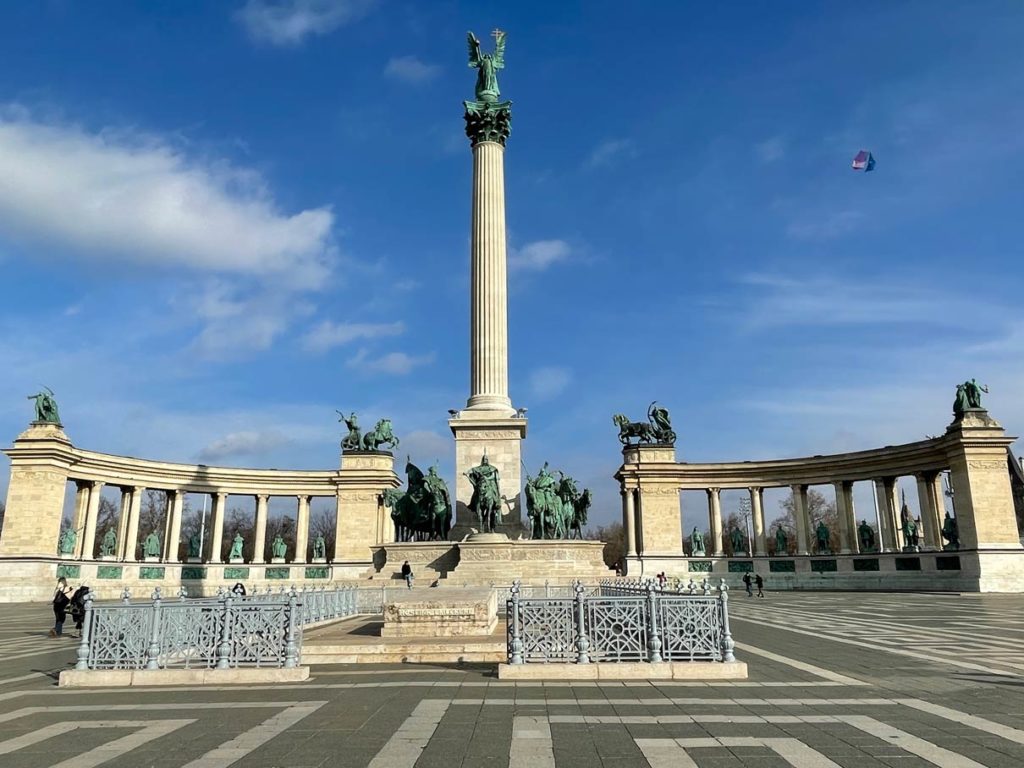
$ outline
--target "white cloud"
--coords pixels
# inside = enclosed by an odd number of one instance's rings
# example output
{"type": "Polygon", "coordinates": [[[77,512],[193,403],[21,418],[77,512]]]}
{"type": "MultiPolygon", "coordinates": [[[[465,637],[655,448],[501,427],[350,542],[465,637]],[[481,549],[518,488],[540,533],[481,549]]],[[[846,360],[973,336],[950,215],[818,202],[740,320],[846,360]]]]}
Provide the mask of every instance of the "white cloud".
{"type": "Polygon", "coordinates": [[[287,439],[281,434],[273,432],[247,431],[231,432],[224,437],[212,442],[199,451],[198,458],[200,462],[215,462],[230,458],[258,456],[266,454],[286,443],[287,439]]]}
{"type": "Polygon", "coordinates": [[[628,139],[613,139],[602,142],[592,151],[587,161],[587,165],[592,168],[610,165],[616,160],[624,157],[628,158],[636,156],[636,149],[634,143],[628,139]]]}
{"type": "Polygon", "coordinates": [[[757,144],[755,147],[755,152],[759,160],[765,164],[770,164],[784,157],[786,150],[785,144],[781,136],[775,136],[757,144]]]}
{"type": "Polygon", "coordinates": [[[368,13],[376,4],[376,0],[247,0],[244,6],[236,12],[236,18],[254,41],[279,46],[292,46],[300,44],[309,36],[327,34],[344,25],[358,20],[368,13]]]}
{"type": "Polygon", "coordinates": [[[509,268],[513,270],[536,271],[542,271],[556,263],[565,260],[570,256],[571,248],[566,241],[559,239],[533,241],[520,248],[511,250],[508,261],[509,268]]]}
{"type": "MultiPolygon", "coordinates": [[[[422,470],[426,470],[429,465],[449,455],[451,451],[451,439],[429,430],[414,430],[405,435],[400,435],[402,452],[410,456],[413,462],[418,464],[422,470]]],[[[402,470],[396,465],[396,470],[401,474],[402,470]]]]}
{"type": "Polygon", "coordinates": [[[533,397],[538,400],[548,400],[558,396],[568,387],[572,379],[571,373],[568,369],[561,367],[543,367],[533,371],[529,376],[529,385],[533,397]]]}
{"type": "Polygon", "coordinates": [[[37,120],[21,108],[0,108],[0,225],[26,238],[58,243],[92,260],[106,260],[240,274],[271,275],[292,285],[316,286],[326,277],[332,255],[330,236],[334,216],[328,208],[309,209],[290,215],[280,212],[258,174],[247,169],[191,158],[159,138],[129,131],[89,133],[77,126],[37,120]]]}
{"type": "Polygon", "coordinates": [[[336,323],[329,321],[323,321],[308,332],[302,339],[302,345],[307,351],[318,352],[323,352],[359,339],[370,339],[401,335],[405,330],[404,324],[400,322],[386,323],[354,323],[348,322],[336,323]]]}
{"type": "Polygon", "coordinates": [[[420,356],[413,356],[403,352],[394,352],[375,357],[370,356],[367,350],[363,349],[347,362],[348,366],[362,372],[374,374],[406,375],[416,368],[430,364],[436,356],[432,353],[420,356]]]}
{"type": "Polygon", "coordinates": [[[383,73],[389,77],[411,83],[422,83],[433,79],[442,71],[440,66],[424,62],[414,56],[392,57],[388,62],[383,73]]]}

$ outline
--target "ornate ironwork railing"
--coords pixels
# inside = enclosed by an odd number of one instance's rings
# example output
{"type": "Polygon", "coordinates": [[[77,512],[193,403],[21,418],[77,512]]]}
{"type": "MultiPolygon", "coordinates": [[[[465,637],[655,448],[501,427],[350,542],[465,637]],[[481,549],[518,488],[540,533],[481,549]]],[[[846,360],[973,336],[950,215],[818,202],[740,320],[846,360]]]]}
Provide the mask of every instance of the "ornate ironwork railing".
{"type": "Polygon", "coordinates": [[[302,630],[304,626],[363,613],[381,612],[385,594],[383,590],[342,587],[336,589],[272,590],[241,596],[219,590],[217,597],[189,599],[183,587],[178,593],[178,600],[165,599],[157,587],[150,601],[133,603],[127,588],[122,594],[121,603],[95,605],[91,595],[87,595],[81,640],[75,669],[128,669],[282,667],[297,667],[301,656],[302,630]]]}
{"type": "Polygon", "coordinates": [[[652,582],[626,582],[619,580],[602,582],[596,590],[589,590],[580,583],[574,584],[572,597],[525,597],[518,582],[513,584],[507,604],[507,638],[509,663],[590,663],[686,661],[733,662],[735,658],[728,617],[728,589],[724,581],[714,590],[706,581],[689,591],[664,591],[652,582]]]}

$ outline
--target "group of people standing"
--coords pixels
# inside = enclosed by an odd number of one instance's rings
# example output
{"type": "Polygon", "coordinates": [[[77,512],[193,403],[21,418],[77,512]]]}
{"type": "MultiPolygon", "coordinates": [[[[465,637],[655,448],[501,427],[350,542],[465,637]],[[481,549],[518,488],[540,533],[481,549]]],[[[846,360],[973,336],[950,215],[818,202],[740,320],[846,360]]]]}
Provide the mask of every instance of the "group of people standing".
{"type": "Polygon", "coordinates": [[[85,605],[86,595],[90,592],[89,587],[83,585],[74,590],[68,583],[66,578],[62,576],[58,580],[52,600],[52,606],[55,619],[54,625],[49,632],[49,638],[63,637],[63,627],[67,619],[67,614],[70,613],[80,638],[85,615],[85,605]]]}
{"type": "Polygon", "coordinates": [[[753,597],[753,587],[756,586],[757,590],[757,597],[764,598],[765,596],[763,591],[764,581],[763,577],[759,574],[754,574],[753,579],[749,573],[745,573],[742,580],[744,584],[746,591],[748,597],[753,597]]]}

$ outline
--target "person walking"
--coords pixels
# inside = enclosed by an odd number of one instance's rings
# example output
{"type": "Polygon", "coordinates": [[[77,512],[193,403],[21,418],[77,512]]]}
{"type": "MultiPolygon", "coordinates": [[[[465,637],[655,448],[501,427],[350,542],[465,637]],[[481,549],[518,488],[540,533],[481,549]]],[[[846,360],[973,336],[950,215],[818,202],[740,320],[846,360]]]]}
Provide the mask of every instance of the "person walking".
{"type": "Polygon", "coordinates": [[[413,574],[411,566],[407,560],[403,564],[401,571],[402,576],[407,584],[407,587],[410,591],[412,587],[413,574]]]}
{"type": "Polygon", "coordinates": [[[745,573],[742,580],[745,586],[746,591],[748,597],[753,597],[752,586],[752,582],[751,577],[749,573],[745,573]]]}
{"type": "Polygon", "coordinates": [[[82,584],[74,593],[70,601],[70,610],[71,616],[75,624],[75,628],[78,633],[77,637],[81,638],[82,629],[85,617],[85,608],[86,596],[90,591],[89,587],[82,584]]]}
{"type": "Polygon", "coordinates": [[[757,587],[757,597],[764,598],[763,587],[764,583],[764,579],[760,574],[756,574],[755,578],[755,582],[757,587]]]}
{"type": "Polygon", "coordinates": [[[49,637],[54,638],[62,636],[63,625],[66,619],[67,608],[70,602],[70,596],[72,591],[67,582],[66,578],[62,576],[58,580],[52,599],[52,607],[55,618],[55,622],[54,626],[49,633],[49,637]]]}

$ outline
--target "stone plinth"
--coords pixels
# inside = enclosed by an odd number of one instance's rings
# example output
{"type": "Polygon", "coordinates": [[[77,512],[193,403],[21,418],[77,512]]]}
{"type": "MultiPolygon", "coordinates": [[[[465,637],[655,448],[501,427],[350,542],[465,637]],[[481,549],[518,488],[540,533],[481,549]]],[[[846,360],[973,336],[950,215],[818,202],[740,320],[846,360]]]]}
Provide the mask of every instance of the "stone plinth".
{"type": "Polygon", "coordinates": [[[382,637],[404,637],[433,638],[475,636],[485,636],[491,634],[497,626],[497,590],[485,588],[442,589],[440,590],[410,590],[392,597],[384,607],[384,622],[381,632],[382,637]]]}
{"type": "Polygon", "coordinates": [[[458,584],[486,584],[493,583],[506,585],[517,579],[526,584],[564,584],[579,579],[591,584],[612,574],[603,562],[603,543],[595,541],[541,540],[496,541],[465,541],[458,544],[460,558],[457,569],[447,577],[446,581],[458,584]]]}
{"type": "Polygon", "coordinates": [[[458,565],[458,551],[454,542],[442,541],[414,542],[384,544],[373,548],[374,570],[386,579],[401,579],[401,568],[404,562],[409,562],[416,583],[426,586],[434,579],[443,578],[458,565]]]}

